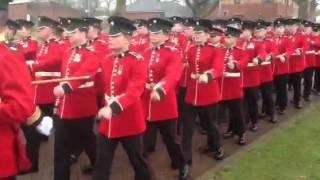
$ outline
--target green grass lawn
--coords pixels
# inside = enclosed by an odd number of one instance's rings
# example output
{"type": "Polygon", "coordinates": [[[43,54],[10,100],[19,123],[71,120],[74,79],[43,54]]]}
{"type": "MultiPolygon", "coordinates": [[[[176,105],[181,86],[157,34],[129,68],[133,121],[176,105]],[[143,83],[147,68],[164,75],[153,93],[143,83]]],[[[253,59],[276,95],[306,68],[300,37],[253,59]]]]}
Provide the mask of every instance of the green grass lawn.
{"type": "Polygon", "coordinates": [[[217,172],[209,174],[201,179],[212,180],[320,180],[320,104],[312,105],[309,109],[295,117],[291,120],[283,124],[260,142],[254,144],[252,148],[242,156],[226,164],[222,169],[217,172]]]}

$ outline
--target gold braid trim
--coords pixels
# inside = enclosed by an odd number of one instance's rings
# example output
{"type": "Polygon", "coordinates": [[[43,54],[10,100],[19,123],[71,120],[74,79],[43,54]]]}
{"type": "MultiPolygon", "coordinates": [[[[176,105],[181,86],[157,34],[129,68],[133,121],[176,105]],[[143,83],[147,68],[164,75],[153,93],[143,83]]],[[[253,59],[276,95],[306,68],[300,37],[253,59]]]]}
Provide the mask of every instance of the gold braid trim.
{"type": "Polygon", "coordinates": [[[38,121],[40,119],[41,115],[41,111],[37,105],[35,112],[31,115],[33,116],[28,117],[27,120],[27,125],[31,125],[38,121]]]}

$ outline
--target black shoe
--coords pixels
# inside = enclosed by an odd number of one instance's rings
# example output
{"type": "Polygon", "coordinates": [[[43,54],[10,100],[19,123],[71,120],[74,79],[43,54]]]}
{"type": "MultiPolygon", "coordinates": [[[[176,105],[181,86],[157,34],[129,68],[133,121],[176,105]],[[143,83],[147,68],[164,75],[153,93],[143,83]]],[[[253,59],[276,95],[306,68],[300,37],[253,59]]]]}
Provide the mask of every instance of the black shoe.
{"type": "Polygon", "coordinates": [[[274,118],[276,117],[270,117],[269,122],[274,124],[277,123],[276,119],[274,118]]]}
{"type": "Polygon", "coordinates": [[[285,114],[285,110],[284,109],[280,109],[278,112],[279,115],[284,115],[285,114]]]}
{"type": "Polygon", "coordinates": [[[179,169],[179,166],[173,163],[171,163],[171,168],[172,170],[176,170],[179,169]]]}
{"type": "Polygon", "coordinates": [[[316,91],[314,93],[315,96],[320,96],[320,92],[316,91]]]}
{"type": "Polygon", "coordinates": [[[83,174],[85,174],[89,175],[93,173],[93,166],[91,165],[87,165],[85,166],[81,169],[81,170],[83,174]]]}
{"type": "Polygon", "coordinates": [[[301,109],[302,107],[301,103],[295,103],[294,107],[297,109],[301,109]]]}
{"type": "Polygon", "coordinates": [[[233,135],[234,135],[232,131],[227,131],[227,132],[223,134],[223,137],[226,139],[233,137],[233,135]]]}
{"type": "Polygon", "coordinates": [[[207,130],[206,130],[202,128],[199,130],[199,133],[202,135],[207,135],[207,130]]]}
{"type": "Polygon", "coordinates": [[[223,160],[224,156],[224,150],[221,146],[214,154],[214,159],[220,161],[218,160],[223,160]]]}
{"type": "Polygon", "coordinates": [[[200,153],[204,154],[208,154],[214,151],[211,147],[207,146],[202,146],[204,147],[199,147],[199,149],[198,149],[200,153]]]}
{"type": "Polygon", "coordinates": [[[252,132],[256,132],[258,129],[258,125],[257,124],[253,124],[250,128],[250,129],[252,132]]]}
{"type": "Polygon", "coordinates": [[[78,158],[75,154],[71,154],[70,156],[70,160],[69,158],[71,164],[73,164],[77,163],[78,159],[78,158]]]}
{"type": "Polygon", "coordinates": [[[266,117],[267,115],[264,113],[260,113],[258,116],[259,119],[262,119],[266,117]]]}
{"type": "Polygon", "coordinates": [[[243,134],[239,136],[238,145],[242,145],[240,146],[246,145],[246,138],[245,134],[243,134]]]}
{"type": "Polygon", "coordinates": [[[38,173],[39,171],[38,167],[34,168],[33,166],[30,170],[24,171],[19,173],[19,175],[25,175],[34,173],[38,173]]]}
{"type": "Polygon", "coordinates": [[[305,96],[304,99],[305,102],[310,102],[310,100],[309,96],[305,96]]]}
{"type": "Polygon", "coordinates": [[[189,165],[185,164],[187,165],[182,166],[184,167],[180,169],[179,172],[179,180],[189,180],[190,178],[190,169],[189,165]]]}

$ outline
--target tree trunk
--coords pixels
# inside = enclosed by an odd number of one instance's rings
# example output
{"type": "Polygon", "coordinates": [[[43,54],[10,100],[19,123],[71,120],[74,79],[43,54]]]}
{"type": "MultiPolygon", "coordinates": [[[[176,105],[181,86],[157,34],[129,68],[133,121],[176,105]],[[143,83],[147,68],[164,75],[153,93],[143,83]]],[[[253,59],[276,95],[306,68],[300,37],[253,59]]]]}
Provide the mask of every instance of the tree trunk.
{"type": "Polygon", "coordinates": [[[301,2],[299,6],[299,18],[303,19],[307,19],[309,15],[309,7],[307,2],[301,2]]]}
{"type": "Polygon", "coordinates": [[[194,17],[205,17],[209,15],[212,12],[219,6],[219,1],[221,0],[186,0],[186,5],[192,10],[194,17]]]}
{"type": "Polygon", "coordinates": [[[121,16],[125,15],[126,11],[126,0],[117,0],[116,7],[114,13],[114,15],[121,16]]]}

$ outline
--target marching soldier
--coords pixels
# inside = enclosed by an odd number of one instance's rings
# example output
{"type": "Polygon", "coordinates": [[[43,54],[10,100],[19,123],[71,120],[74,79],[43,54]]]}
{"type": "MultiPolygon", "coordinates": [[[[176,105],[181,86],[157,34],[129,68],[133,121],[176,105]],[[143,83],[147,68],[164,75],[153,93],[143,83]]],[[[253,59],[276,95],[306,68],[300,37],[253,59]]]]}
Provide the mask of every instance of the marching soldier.
{"type": "Polygon", "coordinates": [[[290,75],[289,80],[292,84],[293,90],[293,99],[294,107],[297,109],[301,109],[302,107],[300,100],[301,100],[301,86],[302,72],[304,71],[305,67],[304,54],[307,49],[307,42],[305,38],[301,32],[298,32],[298,28],[300,24],[300,20],[298,19],[288,19],[286,23],[288,25],[289,35],[289,41],[293,46],[293,52],[289,57],[289,71],[290,75]]]}
{"type": "Polygon", "coordinates": [[[188,78],[189,80],[189,65],[187,59],[186,53],[188,52],[189,48],[193,46],[194,44],[193,38],[194,34],[195,21],[191,18],[186,18],[184,22],[185,30],[184,28],[184,33],[187,38],[187,43],[185,48],[183,51],[183,72],[180,79],[179,83],[178,100],[178,107],[179,117],[178,126],[179,133],[183,132],[186,133],[188,132],[181,129],[185,127],[184,126],[188,127],[188,125],[184,125],[186,116],[187,114],[187,110],[185,100],[186,89],[188,78]]]}
{"type": "Polygon", "coordinates": [[[33,60],[35,61],[38,48],[38,42],[30,37],[33,29],[34,24],[33,22],[21,19],[16,21],[19,25],[20,26],[17,32],[17,33],[20,38],[19,42],[22,47],[22,48],[26,61],[33,60]]]}
{"type": "Polygon", "coordinates": [[[278,108],[278,114],[282,116],[285,112],[287,105],[288,99],[288,95],[287,88],[288,84],[289,64],[288,58],[289,56],[292,52],[292,46],[289,42],[289,40],[288,36],[284,35],[285,31],[284,24],[285,24],[285,20],[281,18],[274,20],[275,34],[275,42],[277,50],[277,53],[274,58],[273,65],[274,82],[276,94],[276,104],[278,108]]]}
{"type": "MultiPolygon", "coordinates": [[[[58,24],[59,23],[55,21],[46,17],[39,17],[38,35],[41,39],[45,41],[40,47],[37,52],[35,59],[26,59],[29,61],[26,61],[30,68],[35,79],[36,80],[41,80],[60,77],[60,72],[61,52],[59,47],[59,43],[57,42],[55,33],[55,29],[58,24]]],[[[33,166],[29,173],[38,172],[39,166],[39,154],[40,144],[42,140],[47,140],[48,138],[40,134],[32,128],[24,125],[23,129],[27,142],[27,148],[28,156],[31,161],[33,166]]],[[[55,97],[53,95],[53,88],[55,84],[46,84],[44,85],[35,85],[35,91],[34,102],[39,106],[41,110],[44,114],[53,117],[53,109],[55,101],[55,97]]]]}
{"type": "Polygon", "coordinates": [[[208,119],[207,136],[207,145],[200,150],[205,153],[214,152],[214,157],[217,161],[223,159],[224,155],[224,150],[223,150],[220,136],[217,124],[217,114],[218,104],[221,99],[220,89],[218,79],[222,76],[223,70],[223,58],[224,52],[222,48],[217,48],[208,43],[210,37],[209,33],[212,28],[211,20],[197,20],[195,28],[195,45],[190,48],[187,53],[187,58],[189,66],[189,79],[187,83],[187,88],[185,100],[187,104],[187,111],[188,113],[185,120],[189,127],[184,127],[184,131],[182,137],[184,150],[188,164],[192,165],[192,138],[194,131],[194,123],[196,116],[200,111],[204,112],[208,119]]]}
{"type": "MultiPolygon", "coordinates": [[[[143,54],[150,46],[149,26],[148,21],[143,19],[138,19],[136,20],[135,20],[134,24],[137,30],[136,30],[134,35],[133,36],[130,47],[130,50],[136,52],[143,54]]],[[[149,134],[150,140],[148,144],[149,145],[144,145],[144,149],[146,153],[153,153],[155,150],[157,139],[157,137],[158,131],[156,130],[149,134]]]]}
{"type": "Polygon", "coordinates": [[[99,134],[97,138],[97,161],[94,170],[93,180],[109,180],[110,178],[112,164],[115,151],[118,144],[122,144],[135,171],[134,180],[150,180],[151,176],[148,166],[143,156],[142,135],[146,128],[142,103],[140,99],[143,92],[147,74],[147,70],[146,65],[142,56],[129,50],[130,39],[134,30],[136,29],[130,20],[120,17],[112,17],[108,19],[111,27],[109,33],[110,47],[113,52],[113,54],[106,57],[101,63],[103,78],[103,83],[105,92],[104,107],[100,109],[98,116],[101,120],[99,128],[99,134]]]}
{"type": "Polygon", "coordinates": [[[184,19],[182,17],[174,16],[170,18],[171,22],[172,20],[173,26],[171,30],[170,36],[170,40],[179,50],[182,53],[185,48],[186,50],[187,40],[187,39],[185,35],[183,34],[184,30],[184,19]]]}
{"type": "Polygon", "coordinates": [[[260,87],[263,103],[262,109],[263,111],[268,117],[269,122],[273,123],[277,123],[276,122],[274,115],[274,110],[273,89],[273,77],[272,60],[273,60],[276,49],[272,39],[266,39],[266,36],[268,24],[262,20],[258,20],[255,29],[255,41],[261,44],[261,46],[265,49],[266,49],[267,56],[261,61],[260,66],[260,87]]]}
{"type": "MultiPolygon", "coordinates": [[[[93,80],[88,79],[86,80],[63,82],[54,88],[53,93],[58,98],[58,102],[57,114],[58,118],[55,125],[56,130],[55,133],[54,156],[54,180],[69,180],[70,176],[70,168],[71,164],[70,157],[75,154],[79,154],[83,151],[85,151],[89,158],[91,164],[95,164],[95,155],[96,149],[95,136],[93,131],[94,119],[98,111],[96,93],[93,80]]],[[[66,78],[84,76],[94,74],[95,76],[99,62],[94,50],[87,46],[87,36],[88,28],[85,21],[78,19],[70,19],[68,30],[70,37],[69,39],[72,46],[73,47],[65,51],[62,61],[61,67],[62,77],[66,78]]]]}
{"type": "MultiPolygon", "coordinates": [[[[0,142],[1,140],[0,149],[0,158],[2,162],[0,165],[0,180],[14,180],[16,175],[29,170],[32,166],[27,157],[26,152],[20,132],[20,127],[22,124],[26,124],[35,129],[39,130],[39,126],[41,126],[43,117],[39,108],[35,106],[33,102],[34,90],[31,84],[31,77],[24,60],[23,55],[19,52],[15,46],[10,46],[5,43],[0,43],[0,49],[1,53],[0,60],[0,105],[1,105],[0,112],[0,142]]],[[[7,25],[3,30],[6,38],[11,31],[7,25]]]]}
{"type": "MultiPolygon", "coordinates": [[[[96,18],[85,18],[83,19],[89,27],[87,36],[89,41],[88,42],[88,46],[94,50],[98,60],[103,60],[105,56],[109,54],[110,52],[107,41],[101,38],[101,20],[96,18]]],[[[95,83],[95,84],[97,91],[98,104],[100,108],[102,105],[101,99],[102,101],[104,94],[102,90],[103,88],[101,84],[100,84],[102,76],[101,72],[98,72],[96,76],[95,83]]]]}
{"type": "Polygon", "coordinates": [[[314,34],[315,43],[316,49],[316,64],[314,80],[314,94],[319,96],[320,94],[320,32],[320,25],[318,24],[314,24],[313,28],[314,34]]]}
{"type": "Polygon", "coordinates": [[[19,52],[23,52],[21,45],[19,43],[15,38],[17,31],[20,27],[20,25],[16,22],[12,20],[8,19],[5,24],[6,28],[6,33],[3,35],[5,36],[4,39],[5,40],[4,42],[7,46],[16,48],[19,52]]]}
{"type": "Polygon", "coordinates": [[[316,42],[314,37],[313,36],[313,31],[312,29],[313,23],[305,20],[305,21],[301,22],[304,27],[304,35],[306,39],[307,47],[307,49],[305,53],[305,68],[303,74],[303,80],[304,78],[303,85],[304,83],[303,97],[306,102],[310,101],[310,97],[311,93],[314,70],[316,63],[316,42]]]}
{"type": "Polygon", "coordinates": [[[68,19],[69,18],[59,18],[59,24],[61,25],[59,25],[63,30],[62,36],[59,42],[60,42],[61,46],[62,49],[66,50],[71,47],[67,32],[67,28],[69,24],[68,19]]]}
{"type": "Polygon", "coordinates": [[[144,54],[144,57],[147,64],[148,74],[147,81],[142,98],[146,115],[147,125],[147,129],[144,138],[144,143],[147,147],[152,139],[150,136],[154,131],[159,130],[172,162],[172,168],[179,168],[179,179],[184,180],[189,179],[189,168],[185,161],[181,145],[177,137],[177,128],[178,112],[176,90],[182,71],[182,65],[181,52],[170,42],[168,33],[172,27],[172,23],[168,20],[157,18],[148,19],[150,34],[150,40],[152,47],[146,50],[144,54]],[[166,108],[166,112],[162,110],[166,108]]]}
{"type": "Polygon", "coordinates": [[[228,129],[224,136],[226,138],[232,137],[234,135],[238,136],[238,145],[246,145],[245,132],[245,126],[243,109],[242,102],[243,95],[242,82],[242,68],[246,66],[248,60],[246,52],[242,49],[236,46],[237,44],[237,38],[240,36],[241,32],[240,26],[234,26],[233,27],[231,23],[227,28],[225,40],[226,50],[225,48],[224,62],[224,66],[225,64],[221,86],[222,100],[221,104],[225,107],[229,109],[229,122],[228,129]]]}
{"type": "Polygon", "coordinates": [[[251,21],[244,21],[242,27],[244,32],[241,34],[241,38],[238,42],[238,46],[246,51],[248,55],[248,62],[247,66],[243,70],[243,77],[244,97],[246,113],[248,113],[251,124],[250,131],[258,131],[258,113],[259,115],[258,106],[258,101],[260,81],[260,74],[259,63],[266,57],[266,52],[261,43],[254,41],[252,37],[253,30],[255,26],[255,23],[251,21]]]}
{"type": "Polygon", "coordinates": [[[131,50],[137,52],[142,53],[150,46],[149,33],[148,27],[148,23],[146,20],[142,19],[138,19],[136,20],[135,21],[135,25],[137,29],[136,32],[137,33],[134,37],[133,35],[133,40],[130,48],[131,50]]]}
{"type": "MultiPolygon", "coordinates": [[[[58,25],[60,24],[56,21],[46,17],[39,17],[39,22],[37,30],[37,35],[43,42],[39,48],[37,53],[36,58],[33,62],[27,62],[30,66],[30,68],[36,80],[42,80],[46,79],[59,78],[61,75],[60,71],[61,61],[61,51],[59,43],[57,40],[55,32],[58,25]]],[[[52,93],[54,88],[55,84],[48,84],[46,85],[36,86],[36,93],[35,102],[39,105],[43,112],[49,115],[53,116],[53,109],[56,99],[52,93]]]]}

